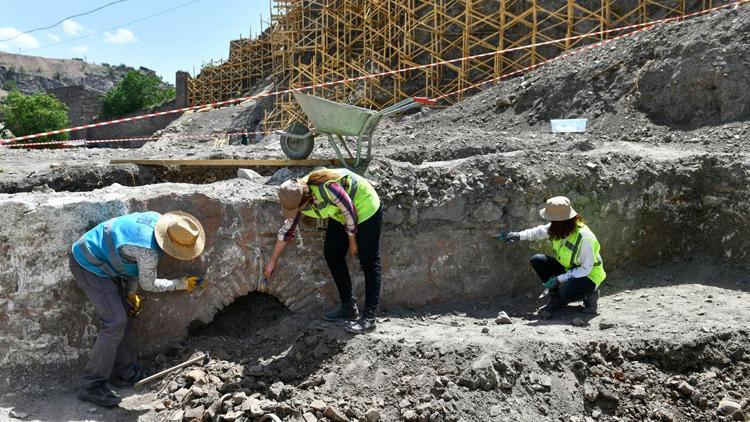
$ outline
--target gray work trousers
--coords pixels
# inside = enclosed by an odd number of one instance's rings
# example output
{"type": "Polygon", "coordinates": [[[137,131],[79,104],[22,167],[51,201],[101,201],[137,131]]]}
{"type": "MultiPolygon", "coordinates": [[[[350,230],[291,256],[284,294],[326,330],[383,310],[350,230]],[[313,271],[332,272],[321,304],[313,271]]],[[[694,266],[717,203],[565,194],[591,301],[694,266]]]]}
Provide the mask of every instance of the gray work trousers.
{"type": "Polygon", "coordinates": [[[99,331],[83,374],[82,387],[87,388],[108,381],[113,371],[122,379],[128,379],[133,376],[136,369],[136,356],[133,352],[126,335],[130,325],[122,294],[116,280],[99,276],[86,270],[80,266],[71,253],[69,259],[69,267],[79,287],[86,295],[94,307],[101,324],[99,331]]]}

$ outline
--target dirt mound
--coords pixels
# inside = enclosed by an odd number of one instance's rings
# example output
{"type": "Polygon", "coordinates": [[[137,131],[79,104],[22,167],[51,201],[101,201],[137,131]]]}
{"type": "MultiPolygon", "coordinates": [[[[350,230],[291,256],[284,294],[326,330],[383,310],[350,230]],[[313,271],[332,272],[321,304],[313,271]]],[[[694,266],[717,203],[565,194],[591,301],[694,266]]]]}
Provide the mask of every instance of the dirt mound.
{"type": "Polygon", "coordinates": [[[741,6],[734,10],[729,10],[683,22],[663,25],[605,45],[585,54],[576,54],[517,79],[505,82],[438,115],[427,123],[448,126],[467,120],[476,127],[495,130],[543,125],[551,118],[589,118],[591,129],[608,134],[625,134],[643,125],[662,125],[675,129],[689,129],[745,120],[750,116],[750,94],[746,88],[750,77],[750,7],[741,6]]]}

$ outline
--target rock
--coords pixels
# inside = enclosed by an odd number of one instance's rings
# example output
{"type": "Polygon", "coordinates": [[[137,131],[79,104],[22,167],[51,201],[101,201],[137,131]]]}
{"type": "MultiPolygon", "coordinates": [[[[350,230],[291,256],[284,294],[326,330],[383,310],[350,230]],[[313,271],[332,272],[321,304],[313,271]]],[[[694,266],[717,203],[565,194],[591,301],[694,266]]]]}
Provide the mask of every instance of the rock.
{"type": "Polygon", "coordinates": [[[495,405],[490,408],[490,415],[491,417],[495,417],[499,416],[502,412],[502,407],[498,405],[495,405]]]}
{"type": "Polygon", "coordinates": [[[171,415],[169,420],[172,422],[182,422],[184,418],[184,411],[180,409],[175,412],[171,415]]]}
{"type": "Polygon", "coordinates": [[[380,420],[380,414],[378,410],[374,408],[369,408],[365,413],[365,422],[379,422],[380,420]]]}
{"type": "Polygon", "coordinates": [[[180,389],[180,385],[175,381],[171,381],[167,384],[166,388],[169,393],[173,393],[180,389]]]}
{"type": "Polygon", "coordinates": [[[233,394],[232,399],[232,403],[235,405],[240,405],[246,401],[247,400],[247,396],[245,392],[244,391],[240,391],[233,394]]]}
{"type": "Polygon", "coordinates": [[[485,327],[483,328],[482,328],[481,332],[485,334],[489,333],[490,329],[489,331],[489,328],[485,327]]]}
{"type": "Polygon", "coordinates": [[[205,410],[203,405],[199,405],[199,406],[186,410],[182,420],[190,422],[196,419],[201,421],[205,410]]]}
{"type": "Polygon", "coordinates": [[[599,321],[599,326],[600,330],[604,330],[609,329],[614,327],[615,325],[614,323],[604,319],[603,319],[599,321]]]}
{"type": "Polygon", "coordinates": [[[310,408],[314,410],[314,411],[323,412],[328,406],[326,403],[320,400],[314,400],[314,401],[310,403],[310,408]]]}
{"type": "Polygon", "coordinates": [[[190,391],[186,388],[181,388],[175,392],[174,395],[175,400],[179,403],[182,403],[184,399],[190,391]]]}
{"type": "Polygon", "coordinates": [[[595,145],[590,141],[589,140],[586,140],[579,142],[574,145],[575,148],[581,151],[590,151],[596,149],[595,145]]]}
{"type": "Polygon", "coordinates": [[[593,171],[597,169],[598,167],[598,165],[594,163],[590,162],[587,162],[585,165],[586,168],[593,171]]]}
{"type": "Polygon", "coordinates": [[[307,412],[302,415],[304,422],[317,422],[318,420],[318,418],[313,414],[309,412],[307,412]]]}
{"type": "Polygon", "coordinates": [[[243,416],[243,412],[239,411],[232,411],[222,416],[222,420],[227,421],[234,421],[238,419],[243,416]]]}
{"type": "Polygon", "coordinates": [[[416,412],[412,410],[408,410],[402,413],[403,421],[412,422],[416,421],[418,416],[416,412]]]}
{"type": "Polygon", "coordinates": [[[349,418],[343,413],[337,409],[329,406],[324,410],[323,415],[333,422],[350,422],[349,418]]]}
{"type": "Polygon", "coordinates": [[[240,409],[241,410],[253,417],[261,416],[265,414],[264,410],[261,408],[260,401],[253,397],[250,397],[241,404],[240,409]]]}
{"type": "Polygon", "coordinates": [[[283,382],[274,382],[269,388],[268,392],[271,398],[276,399],[274,400],[280,401],[284,400],[284,386],[283,382]]]}
{"type": "Polygon", "coordinates": [[[719,402],[717,409],[717,414],[724,416],[728,416],[732,415],[736,412],[738,412],[741,408],[740,404],[732,400],[724,399],[719,402]]]}
{"type": "Polygon", "coordinates": [[[506,97],[502,96],[504,97],[498,97],[495,102],[496,107],[501,108],[506,108],[511,106],[514,102],[515,98],[513,97],[506,97]]]}
{"type": "Polygon", "coordinates": [[[505,311],[501,311],[498,315],[495,320],[495,323],[499,325],[508,324],[512,324],[513,322],[511,318],[509,317],[505,311]]]}
{"type": "Polygon", "coordinates": [[[630,395],[633,398],[639,400],[644,400],[647,398],[647,394],[645,388],[642,386],[635,386],[630,395]]]}
{"type": "Polygon", "coordinates": [[[9,412],[11,417],[19,419],[24,419],[30,416],[30,413],[21,411],[12,410],[9,412]]]}
{"type": "Polygon", "coordinates": [[[237,176],[239,178],[249,180],[262,180],[266,179],[263,176],[256,172],[250,169],[244,169],[240,168],[242,169],[238,169],[237,176]]]}
{"type": "Polygon", "coordinates": [[[695,388],[686,381],[682,381],[677,387],[678,391],[684,395],[690,397],[688,396],[692,396],[695,392],[695,388]]]}
{"type": "Polygon", "coordinates": [[[598,396],[598,390],[593,385],[588,382],[584,382],[584,397],[587,401],[592,402],[594,402],[598,396]]]}
{"type": "Polygon", "coordinates": [[[482,389],[486,391],[496,388],[500,385],[500,380],[498,372],[494,368],[492,355],[486,354],[476,359],[472,364],[472,366],[464,371],[459,378],[458,384],[473,389],[482,389]]]}
{"type": "Polygon", "coordinates": [[[200,398],[205,396],[206,394],[204,390],[200,387],[193,385],[190,390],[191,395],[195,398],[200,398]]]}
{"type": "Polygon", "coordinates": [[[588,324],[587,322],[580,318],[576,317],[571,323],[573,326],[582,327],[587,326],[588,324]]]}
{"type": "Polygon", "coordinates": [[[198,369],[195,369],[188,371],[184,376],[185,379],[190,382],[197,383],[195,382],[205,383],[206,381],[206,373],[202,370],[198,369]]]}

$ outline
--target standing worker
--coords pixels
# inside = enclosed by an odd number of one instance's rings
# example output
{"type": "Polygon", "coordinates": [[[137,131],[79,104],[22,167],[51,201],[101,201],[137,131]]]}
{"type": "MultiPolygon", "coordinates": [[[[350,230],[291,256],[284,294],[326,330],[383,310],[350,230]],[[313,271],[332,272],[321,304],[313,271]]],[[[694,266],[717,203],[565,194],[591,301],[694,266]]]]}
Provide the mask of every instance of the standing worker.
{"type": "Polygon", "coordinates": [[[324,256],[338,290],[341,303],[340,309],[325,314],[323,318],[330,322],[347,321],[356,321],[345,329],[350,332],[360,334],[375,328],[381,285],[381,270],[379,248],[382,219],[382,210],[378,195],[369,181],[353,172],[343,169],[323,169],[312,172],[302,179],[288,180],[281,185],[278,195],[286,221],[280,230],[274,251],[264,270],[264,275],[267,279],[271,277],[276,267],[278,259],[286,245],[293,239],[302,214],[314,218],[329,218],[324,243],[324,256]],[[347,251],[352,256],[357,255],[365,278],[366,299],[364,312],[360,315],[352,289],[352,284],[346,260],[347,251]]]}
{"type": "Polygon", "coordinates": [[[134,213],[111,219],[100,224],[83,235],[72,247],[69,261],[70,269],[80,287],[94,306],[97,315],[101,321],[101,326],[83,374],[83,384],[78,394],[79,399],[106,407],[115,407],[121,400],[106,384],[111,375],[113,384],[121,386],[132,385],[143,377],[134,354],[126,337],[129,325],[128,317],[137,316],[141,309],[141,299],[137,292],[139,286],[144,290],[156,292],[183,290],[191,292],[196,286],[204,288],[207,284],[199,277],[187,277],[176,280],[157,279],[157,265],[163,253],[183,261],[195,259],[202,253],[205,243],[205,232],[199,221],[193,216],[184,212],[177,211],[164,214],[153,212],[134,213]]]}
{"type": "Polygon", "coordinates": [[[533,240],[550,239],[556,257],[539,254],[532,256],[531,265],[543,282],[550,295],[550,302],[540,309],[540,317],[547,318],[571,302],[583,300],[585,313],[596,314],[598,309],[599,287],[606,277],[600,252],[600,245],[594,233],[584,224],[584,220],[572,207],[568,197],[558,196],[548,200],[544,209],[540,210],[541,217],[551,223],[519,232],[502,233],[497,238],[510,243],[519,240],[533,240]]]}

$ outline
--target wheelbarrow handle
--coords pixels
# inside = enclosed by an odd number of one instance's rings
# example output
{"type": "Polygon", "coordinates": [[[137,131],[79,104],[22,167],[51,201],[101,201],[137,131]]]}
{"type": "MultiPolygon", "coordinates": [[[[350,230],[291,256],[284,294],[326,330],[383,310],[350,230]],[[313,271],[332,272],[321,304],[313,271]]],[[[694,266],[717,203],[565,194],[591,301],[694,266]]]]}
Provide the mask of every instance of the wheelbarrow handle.
{"type": "Polygon", "coordinates": [[[413,97],[413,101],[419,103],[427,105],[435,105],[437,104],[437,100],[426,98],[428,97],[413,97]]]}

